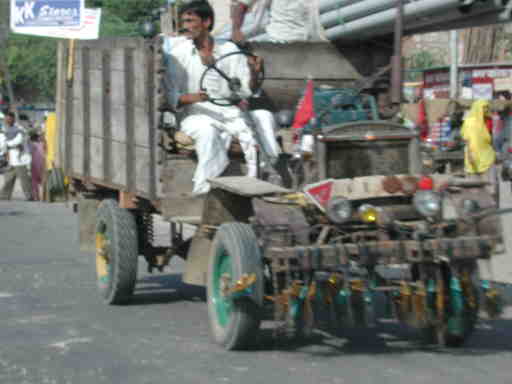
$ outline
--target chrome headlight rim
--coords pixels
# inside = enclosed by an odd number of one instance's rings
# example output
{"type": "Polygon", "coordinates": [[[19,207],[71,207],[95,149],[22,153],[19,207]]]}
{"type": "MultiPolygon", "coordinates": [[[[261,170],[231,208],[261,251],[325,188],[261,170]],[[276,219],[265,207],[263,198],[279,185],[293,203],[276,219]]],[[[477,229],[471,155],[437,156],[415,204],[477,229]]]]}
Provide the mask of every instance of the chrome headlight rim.
{"type": "Polygon", "coordinates": [[[430,218],[437,216],[441,212],[442,204],[442,199],[440,193],[429,190],[421,190],[416,192],[413,198],[413,203],[414,207],[422,216],[430,218]]]}
{"type": "Polygon", "coordinates": [[[364,222],[368,224],[375,223],[377,222],[378,218],[379,208],[371,204],[366,203],[359,206],[358,211],[359,218],[364,222]],[[373,220],[368,220],[365,216],[368,212],[373,211],[373,216],[374,216],[373,220]]]}
{"type": "Polygon", "coordinates": [[[352,204],[347,198],[341,197],[337,197],[330,200],[327,204],[326,209],[326,213],[329,219],[337,224],[341,224],[346,222],[352,218],[353,210],[352,204]]]}

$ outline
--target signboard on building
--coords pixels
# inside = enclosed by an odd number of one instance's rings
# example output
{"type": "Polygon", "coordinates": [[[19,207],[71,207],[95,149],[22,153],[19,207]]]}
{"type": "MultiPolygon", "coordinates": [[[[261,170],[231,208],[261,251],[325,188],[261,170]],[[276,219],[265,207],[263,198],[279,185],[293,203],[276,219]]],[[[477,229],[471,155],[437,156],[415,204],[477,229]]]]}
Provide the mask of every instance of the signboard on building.
{"type": "MultiPolygon", "coordinates": [[[[512,91],[512,89],[506,89],[510,84],[510,80],[512,77],[512,63],[505,64],[483,65],[468,65],[459,67],[458,76],[458,85],[460,94],[464,98],[474,98],[493,99],[494,93],[506,90],[512,91]]],[[[449,68],[440,68],[424,71],[423,81],[423,94],[425,98],[449,98],[450,80],[449,68]]]]}
{"type": "Polygon", "coordinates": [[[28,27],[15,31],[19,33],[31,35],[51,37],[56,38],[74,39],[89,40],[98,39],[99,35],[101,20],[101,8],[93,9],[85,8],[83,13],[84,17],[83,25],[76,27],[28,27]]]}
{"type": "Polygon", "coordinates": [[[14,32],[20,32],[25,28],[72,27],[81,27],[83,24],[84,0],[11,0],[10,24],[11,28],[14,32]]]}

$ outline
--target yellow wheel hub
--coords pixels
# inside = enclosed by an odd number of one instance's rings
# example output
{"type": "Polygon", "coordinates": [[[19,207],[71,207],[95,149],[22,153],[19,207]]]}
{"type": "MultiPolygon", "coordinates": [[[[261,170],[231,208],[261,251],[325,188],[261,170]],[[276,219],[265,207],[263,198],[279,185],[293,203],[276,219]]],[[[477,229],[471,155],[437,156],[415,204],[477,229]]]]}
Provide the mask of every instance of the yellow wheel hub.
{"type": "Polygon", "coordinates": [[[97,277],[100,282],[107,282],[109,277],[108,267],[109,263],[108,255],[107,240],[103,233],[96,233],[96,265],[97,277]]]}

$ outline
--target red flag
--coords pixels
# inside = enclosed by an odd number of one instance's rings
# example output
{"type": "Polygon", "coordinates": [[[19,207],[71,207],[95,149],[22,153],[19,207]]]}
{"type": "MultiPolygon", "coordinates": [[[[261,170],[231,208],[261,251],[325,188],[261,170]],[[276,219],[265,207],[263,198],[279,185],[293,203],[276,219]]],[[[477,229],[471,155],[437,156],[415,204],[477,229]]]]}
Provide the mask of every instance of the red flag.
{"type": "MultiPolygon", "coordinates": [[[[309,79],[307,82],[305,91],[303,96],[298,104],[297,109],[292,126],[294,130],[302,128],[309,123],[310,120],[315,116],[314,107],[314,91],[313,80],[309,79]]],[[[298,136],[295,130],[293,137],[295,142],[297,140],[298,136]]]]}
{"type": "Polygon", "coordinates": [[[331,199],[334,180],[332,179],[328,179],[317,183],[308,185],[303,188],[303,190],[307,196],[311,198],[314,204],[318,206],[322,211],[325,211],[325,208],[330,199],[331,199]]]}

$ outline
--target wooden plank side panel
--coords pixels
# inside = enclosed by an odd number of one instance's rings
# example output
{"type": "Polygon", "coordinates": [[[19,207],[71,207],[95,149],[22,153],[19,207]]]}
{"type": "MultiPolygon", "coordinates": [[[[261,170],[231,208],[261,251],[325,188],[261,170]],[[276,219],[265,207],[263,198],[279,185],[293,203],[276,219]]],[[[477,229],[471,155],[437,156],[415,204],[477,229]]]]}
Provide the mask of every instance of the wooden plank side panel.
{"type": "Polygon", "coordinates": [[[151,176],[150,172],[148,172],[151,167],[151,162],[150,149],[147,147],[135,146],[135,156],[137,160],[135,167],[136,167],[135,178],[136,176],[136,192],[140,192],[146,194],[150,194],[151,190],[151,176]]]}
{"type": "Polygon", "coordinates": [[[133,55],[134,79],[134,86],[133,101],[135,117],[134,131],[135,131],[135,144],[149,147],[150,139],[150,129],[148,116],[150,112],[149,103],[150,105],[150,96],[148,91],[149,75],[150,75],[147,70],[147,56],[149,50],[146,46],[144,48],[134,51],[133,55]]]}
{"type": "Polygon", "coordinates": [[[149,113],[148,108],[142,108],[136,105],[133,110],[134,110],[134,136],[135,144],[144,147],[149,148],[150,144],[150,128],[148,116],[149,113]]]}
{"type": "Polygon", "coordinates": [[[84,144],[83,153],[83,172],[84,176],[89,177],[90,175],[91,158],[90,147],[90,133],[91,129],[90,112],[90,74],[89,70],[90,56],[90,48],[83,48],[81,53],[82,61],[82,67],[81,71],[82,77],[82,94],[83,124],[84,135],[83,146],[84,144]]]}
{"type": "Polygon", "coordinates": [[[112,181],[117,184],[125,186],[127,185],[126,174],[127,174],[126,170],[127,166],[126,161],[126,152],[127,152],[125,143],[119,143],[112,140],[112,160],[111,164],[110,171],[112,175],[112,181]]]}
{"type": "Polygon", "coordinates": [[[112,59],[111,60],[111,70],[114,71],[119,71],[124,72],[125,68],[124,53],[124,48],[115,48],[111,50],[112,59]]]}
{"type": "Polygon", "coordinates": [[[110,89],[111,113],[111,132],[113,141],[126,142],[127,138],[126,133],[126,91],[125,64],[124,49],[115,49],[111,51],[110,63],[111,91],[110,89]]]}
{"type": "Polygon", "coordinates": [[[113,99],[110,111],[111,113],[111,134],[112,140],[120,142],[126,143],[127,139],[126,124],[126,107],[124,104],[120,105],[113,99]]]}
{"type": "Polygon", "coordinates": [[[103,112],[102,123],[103,121],[103,173],[104,179],[108,182],[112,182],[112,174],[110,165],[112,161],[112,146],[111,142],[112,138],[111,129],[111,72],[111,57],[109,51],[104,50],[102,57],[102,76],[104,87],[103,96],[102,100],[103,104],[102,108],[103,112]]]}
{"type": "Polygon", "coordinates": [[[104,163],[103,152],[104,141],[105,140],[93,137],[90,137],[90,176],[94,178],[100,179],[108,183],[104,176],[103,165],[104,163]]]}
{"type": "MultiPolygon", "coordinates": [[[[73,73],[72,87],[73,109],[73,119],[72,130],[73,134],[77,134],[84,135],[84,126],[83,103],[82,97],[83,95],[83,87],[84,77],[78,65],[75,65],[73,73]]],[[[81,62],[82,55],[75,52],[74,56],[75,58],[75,63],[81,62]]]]}
{"type": "Polygon", "coordinates": [[[134,192],[136,188],[136,171],[135,167],[136,161],[135,138],[135,118],[133,101],[134,102],[134,60],[133,58],[135,49],[129,48],[124,49],[125,72],[125,85],[126,89],[125,100],[126,110],[125,108],[126,132],[126,151],[126,169],[127,173],[126,178],[128,190],[130,192],[134,192]]]}
{"type": "MultiPolygon", "coordinates": [[[[104,135],[103,130],[103,118],[104,114],[103,107],[104,103],[103,101],[104,93],[104,89],[103,74],[102,70],[90,70],[90,113],[91,135],[101,137],[104,135]]],[[[97,57],[98,52],[94,52],[94,54],[90,57],[97,57]]]]}
{"type": "Polygon", "coordinates": [[[71,172],[80,175],[84,175],[83,170],[83,161],[84,153],[83,155],[84,140],[84,136],[79,134],[73,133],[71,136],[72,147],[73,149],[71,163],[71,172]]]}

